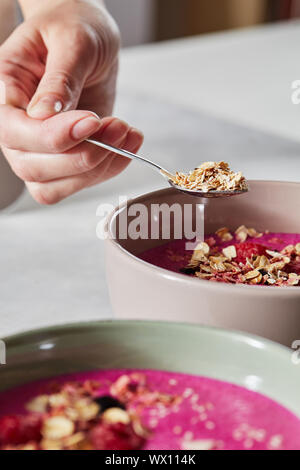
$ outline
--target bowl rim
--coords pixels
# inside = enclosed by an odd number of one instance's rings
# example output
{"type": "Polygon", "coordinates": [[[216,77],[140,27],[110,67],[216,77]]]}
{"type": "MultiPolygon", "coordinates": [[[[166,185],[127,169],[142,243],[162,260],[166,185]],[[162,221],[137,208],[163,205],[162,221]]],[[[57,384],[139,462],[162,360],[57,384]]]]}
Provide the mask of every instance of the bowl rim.
{"type": "MultiPolygon", "coordinates": [[[[111,244],[114,248],[118,250],[120,255],[125,259],[126,258],[132,263],[136,265],[140,270],[144,268],[149,272],[156,272],[161,276],[177,282],[184,283],[192,287],[199,286],[207,290],[221,290],[228,293],[237,293],[242,294],[242,292],[255,293],[255,296],[260,295],[264,296],[266,292],[270,293],[265,295],[280,296],[286,296],[300,298],[300,288],[298,289],[294,286],[283,286],[279,288],[272,288],[272,286],[266,286],[238,284],[216,283],[209,282],[198,278],[189,277],[181,273],[177,273],[154,265],[139,258],[122,247],[118,241],[113,235],[111,228],[114,220],[124,207],[142,199],[154,197],[166,193],[176,192],[174,188],[170,187],[156,190],[131,198],[127,201],[115,207],[113,211],[107,216],[105,224],[107,236],[105,242],[111,244]]],[[[247,180],[250,184],[255,183],[271,185],[283,184],[289,186],[297,186],[300,192],[300,182],[294,182],[275,180],[247,180]]]]}
{"type": "Polygon", "coordinates": [[[210,333],[220,337],[225,337],[233,340],[238,343],[245,343],[253,347],[255,343],[256,348],[262,349],[259,345],[264,345],[264,350],[279,352],[286,355],[291,353],[290,348],[278,342],[250,333],[239,330],[224,328],[196,323],[179,322],[160,320],[132,320],[104,319],[102,320],[83,321],[77,322],[71,322],[59,324],[26,330],[3,338],[7,348],[17,348],[25,344],[29,345],[32,337],[42,336],[44,341],[46,335],[61,334],[65,332],[71,332],[71,334],[75,334],[80,331],[98,328],[104,328],[117,327],[121,328],[126,325],[130,326],[147,328],[150,327],[158,327],[166,329],[173,328],[190,331],[196,330],[210,333]]]}
{"type": "MultiPolygon", "coordinates": [[[[135,327],[143,331],[148,329],[148,336],[152,330],[158,328],[166,335],[174,333],[193,337],[200,348],[199,338],[205,339],[205,349],[208,353],[213,344],[212,339],[216,342],[222,342],[233,350],[233,354],[241,347],[250,361],[256,360],[263,367],[259,373],[266,378],[269,374],[265,372],[267,365],[277,361],[284,367],[289,365],[285,377],[293,383],[293,377],[298,373],[295,365],[295,372],[291,366],[291,349],[281,344],[259,336],[241,331],[190,323],[180,322],[137,320],[123,320],[106,319],[95,321],[86,321],[54,325],[25,331],[6,337],[7,350],[16,363],[24,356],[25,347],[38,361],[37,350],[40,343],[57,339],[59,343],[58,351],[69,348],[64,339],[64,335],[75,336],[92,333],[100,336],[99,345],[110,329],[116,329],[112,333],[118,333],[116,337],[122,335],[122,329],[125,325],[129,328],[135,327]]],[[[243,381],[243,377],[232,372],[229,368],[225,375],[219,372],[207,373],[206,369],[192,372],[178,371],[184,373],[206,377],[231,383],[263,395],[284,407],[300,419],[300,412],[295,397],[288,395],[285,390],[280,389],[275,394],[267,380],[263,388],[253,389],[243,381]]],[[[28,383],[43,379],[48,379],[56,376],[52,374],[24,382],[28,383]]],[[[145,369],[169,371],[167,367],[151,367],[145,369]]],[[[4,392],[22,385],[23,382],[4,388],[4,392]]],[[[240,371],[244,370],[244,361],[239,361],[240,371]]],[[[47,354],[42,359],[47,362],[47,354]]],[[[65,375],[63,372],[55,375],[65,375]]]]}

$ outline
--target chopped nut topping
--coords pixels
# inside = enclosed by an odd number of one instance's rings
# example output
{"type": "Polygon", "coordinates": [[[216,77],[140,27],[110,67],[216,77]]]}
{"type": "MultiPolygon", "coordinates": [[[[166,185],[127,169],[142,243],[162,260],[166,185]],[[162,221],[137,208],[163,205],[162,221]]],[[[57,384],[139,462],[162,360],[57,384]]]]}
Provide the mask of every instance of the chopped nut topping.
{"type": "Polygon", "coordinates": [[[288,285],[294,286],[295,285],[299,285],[300,279],[300,275],[298,275],[294,273],[290,273],[289,275],[288,282],[287,280],[288,285]]]}
{"type": "Polygon", "coordinates": [[[72,435],[74,431],[74,423],[66,417],[62,416],[54,416],[45,420],[42,431],[42,433],[45,439],[55,441],[72,435]]]}
{"type": "Polygon", "coordinates": [[[85,421],[89,421],[95,418],[96,418],[100,411],[100,408],[98,404],[94,402],[92,402],[88,399],[82,399],[78,400],[75,404],[75,409],[77,412],[77,419],[85,421]]]}
{"type": "Polygon", "coordinates": [[[220,162],[205,162],[188,174],[177,172],[176,173],[172,180],[177,186],[184,187],[185,189],[196,190],[201,190],[202,192],[217,191],[226,191],[247,190],[247,184],[245,178],[241,172],[236,173],[230,170],[228,163],[222,161],[220,162]]]}
{"type": "Polygon", "coordinates": [[[60,407],[65,406],[69,403],[68,402],[67,396],[61,393],[57,393],[59,394],[54,394],[49,397],[48,398],[48,402],[51,407],[56,408],[60,407]]]}
{"type": "Polygon", "coordinates": [[[85,436],[83,432],[79,432],[75,434],[74,434],[69,437],[65,438],[63,442],[64,443],[64,447],[71,448],[77,447],[77,446],[85,441],[85,436]]]}
{"type": "Polygon", "coordinates": [[[21,450],[30,451],[37,450],[37,447],[35,443],[30,443],[23,445],[23,446],[21,450]]]}
{"type": "Polygon", "coordinates": [[[111,423],[122,423],[127,424],[130,422],[130,418],[127,412],[124,410],[120,408],[108,408],[102,415],[102,419],[106,422],[113,424],[111,423]]]}
{"type": "Polygon", "coordinates": [[[41,395],[31,400],[28,404],[27,402],[26,409],[29,411],[39,413],[43,413],[46,411],[49,401],[49,396],[47,395],[41,395]]]}
{"type": "MultiPolygon", "coordinates": [[[[161,393],[159,389],[149,387],[147,376],[141,372],[129,373],[125,373],[112,382],[109,380],[105,383],[89,380],[49,384],[49,394],[38,396],[27,403],[26,407],[32,409],[28,415],[28,422],[26,415],[18,416],[12,421],[14,428],[18,432],[26,430],[29,440],[19,445],[14,442],[0,443],[0,450],[31,450],[78,450],[111,449],[112,444],[114,449],[141,449],[146,441],[151,435],[158,422],[149,430],[144,423],[143,411],[149,408],[157,415],[157,420],[163,418],[174,408],[178,407],[183,398],[177,394],[161,393]],[[101,389],[103,394],[98,395],[101,389]]],[[[1,427],[10,426],[11,420],[5,420],[1,427]]]]}
{"type": "Polygon", "coordinates": [[[195,249],[195,251],[200,251],[205,255],[207,255],[209,253],[210,249],[209,245],[207,243],[203,242],[199,243],[195,249]]]}
{"type": "Polygon", "coordinates": [[[235,231],[236,237],[240,242],[245,242],[248,236],[248,230],[243,224],[242,226],[241,226],[235,231]]]}
{"type": "Polygon", "coordinates": [[[216,235],[219,236],[219,237],[223,242],[230,241],[233,239],[233,235],[232,235],[227,227],[224,227],[216,231],[216,235]]]}
{"type": "Polygon", "coordinates": [[[63,443],[60,441],[59,440],[43,439],[40,444],[42,450],[62,450],[63,448],[63,443]]]}
{"type": "Polygon", "coordinates": [[[258,238],[262,237],[263,233],[257,232],[256,229],[252,228],[248,228],[247,231],[248,232],[248,236],[252,237],[253,238],[258,238]]]}
{"type": "Polygon", "coordinates": [[[234,258],[236,258],[237,254],[236,249],[234,245],[232,245],[223,249],[222,251],[225,257],[230,260],[234,258]]]}
{"type": "Polygon", "coordinates": [[[132,413],[131,415],[132,425],[134,430],[137,435],[145,439],[149,438],[150,434],[150,432],[142,423],[139,415],[135,413],[132,413]]]}
{"type": "Polygon", "coordinates": [[[254,260],[253,265],[256,268],[261,269],[265,267],[269,264],[269,261],[267,257],[263,255],[261,256],[259,256],[254,260]]]}
{"type": "Polygon", "coordinates": [[[207,274],[199,272],[196,272],[196,276],[200,278],[201,279],[211,279],[213,276],[213,274],[207,274]]]}
{"type": "MultiPolygon", "coordinates": [[[[238,241],[234,245],[226,246],[219,253],[216,243],[212,243],[210,238],[210,243],[202,243],[197,246],[193,254],[190,262],[186,268],[188,274],[193,274],[200,279],[221,282],[227,282],[237,284],[252,284],[286,286],[296,286],[300,285],[300,274],[290,272],[293,267],[293,262],[299,263],[300,244],[287,246],[279,252],[262,247],[263,254],[256,254],[257,251],[245,257],[245,261],[241,262],[238,258],[237,248],[246,241],[248,237],[260,238],[263,234],[257,231],[253,228],[248,228],[243,224],[235,230],[235,239],[238,241]]],[[[223,227],[216,231],[216,235],[224,242],[231,241],[234,237],[227,227],[223,227]]]]}
{"type": "Polygon", "coordinates": [[[254,238],[260,238],[263,234],[264,233],[257,232],[256,229],[252,228],[248,228],[244,225],[242,225],[236,229],[235,234],[237,239],[242,243],[246,241],[248,237],[248,236],[254,238]]]}

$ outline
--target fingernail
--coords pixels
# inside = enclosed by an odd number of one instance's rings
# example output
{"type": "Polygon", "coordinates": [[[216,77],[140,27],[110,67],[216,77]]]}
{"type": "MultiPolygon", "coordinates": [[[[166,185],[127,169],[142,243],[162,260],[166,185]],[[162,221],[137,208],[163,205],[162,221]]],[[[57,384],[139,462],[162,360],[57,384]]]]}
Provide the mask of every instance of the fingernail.
{"type": "Polygon", "coordinates": [[[90,136],[98,130],[101,124],[101,121],[95,117],[87,117],[77,122],[73,127],[71,132],[74,140],[81,140],[90,136]]]}
{"type": "Polygon", "coordinates": [[[35,105],[28,107],[28,115],[34,118],[40,119],[44,119],[52,116],[59,113],[63,110],[63,103],[54,96],[48,96],[41,98],[35,105]]]}

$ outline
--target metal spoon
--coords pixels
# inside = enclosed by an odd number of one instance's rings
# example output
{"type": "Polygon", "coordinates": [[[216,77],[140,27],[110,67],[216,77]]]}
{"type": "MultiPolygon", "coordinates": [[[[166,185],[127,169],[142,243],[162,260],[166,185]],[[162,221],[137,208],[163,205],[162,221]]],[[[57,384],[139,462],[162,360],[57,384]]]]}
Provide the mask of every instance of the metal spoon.
{"type": "Polygon", "coordinates": [[[97,146],[110,151],[117,154],[128,158],[137,160],[147,164],[153,168],[154,168],[168,181],[169,185],[173,187],[177,190],[188,194],[193,196],[205,198],[211,198],[226,197],[238,195],[246,193],[249,189],[239,190],[217,191],[217,190],[206,192],[201,191],[197,190],[186,189],[177,185],[172,181],[173,175],[162,167],[146,158],[128,151],[121,149],[115,147],[92,139],[86,139],[86,141],[97,146]]]}

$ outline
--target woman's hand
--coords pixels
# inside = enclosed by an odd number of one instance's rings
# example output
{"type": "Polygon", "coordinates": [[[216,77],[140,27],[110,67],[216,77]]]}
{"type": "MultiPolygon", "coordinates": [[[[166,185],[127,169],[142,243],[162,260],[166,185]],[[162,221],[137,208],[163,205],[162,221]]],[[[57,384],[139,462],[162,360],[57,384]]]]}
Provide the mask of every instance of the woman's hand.
{"type": "Polygon", "coordinates": [[[5,85],[6,96],[5,105],[0,105],[0,142],[3,152],[15,173],[25,181],[30,192],[38,202],[48,204],[54,203],[83,188],[103,181],[121,172],[128,165],[128,160],[111,154],[83,141],[91,135],[100,140],[136,152],[142,144],[143,137],[140,132],[115,118],[108,117],[101,120],[96,115],[106,116],[111,113],[114,100],[118,61],[119,37],[117,27],[105,9],[101,0],[19,0],[26,19],[0,48],[0,79],[5,85]]]}

